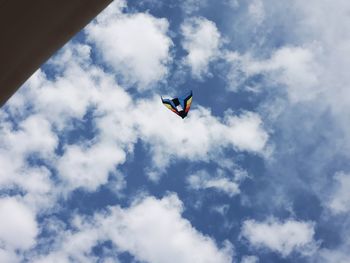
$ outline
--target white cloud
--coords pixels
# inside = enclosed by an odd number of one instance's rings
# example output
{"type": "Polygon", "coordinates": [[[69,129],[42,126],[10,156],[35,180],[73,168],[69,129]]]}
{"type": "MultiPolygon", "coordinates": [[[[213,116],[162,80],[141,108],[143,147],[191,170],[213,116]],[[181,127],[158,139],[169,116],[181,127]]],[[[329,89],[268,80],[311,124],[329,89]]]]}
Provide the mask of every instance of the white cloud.
{"type": "Polygon", "coordinates": [[[222,192],[232,197],[232,196],[236,195],[240,193],[239,186],[238,182],[237,182],[232,178],[226,177],[222,175],[215,175],[211,176],[207,171],[203,170],[200,171],[188,177],[187,180],[188,183],[191,188],[196,190],[205,189],[214,189],[218,191],[222,192]]]}
{"type": "Polygon", "coordinates": [[[227,124],[231,128],[227,130],[227,135],[226,137],[230,138],[239,150],[243,150],[255,152],[263,152],[267,142],[268,138],[268,134],[263,128],[263,123],[259,115],[255,113],[251,112],[245,112],[239,116],[229,116],[227,119],[227,124]]]}
{"type": "Polygon", "coordinates": [[[337,214],[346,213],[350,211],[350,191],[349,193],[350,185],[350,175],[340,172],[334,176],[334,180],[336,181],[336,186],[330,197],[330,199],[328,202],[328,206],[332,211],[333,213],[337,214]]]}
{"type": "Polygon", "coordinates": [[[47,255],[40,255],[35,258],[33,262],[41,263],[48,262],[52,263],[57,262],[73,262],[71,261],[80,262],[97,262],[97,257],[93,255],[91,250],[94,246],[98,245],[99,236],[96,229],[88,231],[82,231],[72,232],[68,231],[60,234],[58,239],[56,236],[55,242],[62,242],[55,246],[60,246],[60,250],[54,251],[47,255]]]}
{"type": "Polygon", "coordinates": [[[38,154],[42,156],[50,155],[57,145],[58,141],[57,136],[52,132],[50,123],[40,115],[32,115],[20,123],[17,130],[9,125],[4,125],[1,130],[2,134],[1,143],[2,148],[8,150],[12,152],[14,156],[21,156],[22,155],[27,156],[30,154],[38,154]]]}
{"type": "Polygon", "coordinates": [[[126,153],[116,145],[104,143],[98,143],[87,148],[74,145],[67,146],[63,156],[58,160],[57,167],[60,176],[67,182],[67,187],[73,189],[83,187],[88,190],[95,191],[99,186],[107,183],[109,174],[112,174],[118,164],[122,164],[125,160],[126,153]]]}
{"type": "Polygon", "coordinates": [[[137,126],[140,132],[140,138],[149,145],[152,155],[154,161],[153,165],[161,172],[165,169],[171,160],[177,158],[185,159],[193,161],[200,161],[218,160],[218,156],[222,150],[231,148],[241,151],[246,151],[260,154],[264,153],[268,138],[267,132],[263,129],[261,119],[257,114],[250,112],[245,112],[238,116],[233,115],[228,111],[226,116],[222,121],[212,116],[209,110],[201,107],[191,110],[189,117],[183,120],[179,118],[171,112],[166,110],[162,104],[158,103],[159,99],[156,98],[151,101],[140,101],[133,117],[137,122],[137,126]],[[162,125],[162,129],[157,128],[160,122],[162,125]],[[145,117],[152,115],[152,119],[145,117]]]}
{"type": "MultiPolygon", "coordinates": [[[[7,249],[11,250],[20,249],[18,250],[28,249],[34,245],[36,241],[36,237],[38,233],[38,228],[35,216],[26,206],[15,198],[4,197],[0,199],[0,212],[1,216],[0,221],[0,241],[2,245],[7,249]]],[[[9,255],[3,251],[2,256],[9,255]]]]}
{"type": "Polygon", "coordinates": [[[236,53],[227,53],[226,56],[227,60],[234,65],[228,77],[234,87],[238,85],[241,78],[246,78],[258,74],[264,74],[269,77],[271,83],[281,85],[286,87],[288,92],[289,98],[292,102],[308,101],[316,98],[322,91],[319,81],[319,77],[321,73],[319,66],[314,58],[317,57],[316,50],[311,50],[311,48],[301,47],[282,47],[274,52],[268,60],[257,60],[253,58],[248,54],[242,56],[236,53]]]}
{"type": "Polygon", "coordinates": [[[266,70],[271,72],[272,78],[285,85],[287,85],[288,94],[291,101],[295,102],[313,99],[319,95],[321,91],[319,80],[319,76],[321,73],[314,58],[316,55],[313,51],[307,48],[303,48],[297,47],[293,48],[287,47],[283,47],[275,52],[270,60],[263,62],[262,64],[258,63],[251,66],[250,70],[255,67],[259,68],[260,65],[262,71],[266,70]]]}
{"type": "Polygon", "coordinates": [[[225,262],[229,263],[232,262],[232,245],[226,242],[224,247],[220,248],[216,245],[215,241],[199,232],[185,219],[181,215],[183,211],[183,205],[176,195],[172,194],[161,199],[157,199],[153,197],[144,197],[133,204],[128,208],[122,208],[118,206],[110,207],[108,213],[96,213],[93,218],[76,217],[73,222],[77,231],[64,233],[59,244],[55,245],[56,249],[46,256],[39,256],[40,262],[49,262],[56,257],[63,259],[69,258],[80,261],[86,261],[90,254],[92,247],[99,243],[110,239],[116,247],[117,250],[121,252],[126,251],[132,254],[137,260],[154,263],[173,262],[179,263],[194,262],[213,262],[218,263],[225,262]]]}
{"type": "Polygon", "coordinates": [[[258,222],[254,220],[247,220],[243,222],[241,235],[247,239],[252,246],[259,248],[263,247],[279,253],[285,257],[294,251],[299,252],[305,255],[311,254],[315,252],[316,244],[313,238],[315,232],[313,223],[293,220],[286,220],[285,222],[281,222],[275,219],[272,219],[265,222],[258,222]]]}
{"type": "Polygon", "coordinates": [[[45,166],[37,164],[29,165],[30,158],[38,158],[48,160],[53,160],[55,156],[54,152],[58,143],[57,135],[53,131],[49,122],[41,114],[33,114],[17,124],[19,125],[15,128],[11,122],[6,121],[6,117],[1,119],[0,136],[1,134],[0,145],[0,187],[3,189],[20,189],[25,194],[23,199],[26,204],[30,202],[34,211],[46,205],[51,202],[50,196],[54,194],[52,190],[52,183],[50,179],[51,172],[45,166]]]}
{"type": "Polygon", "coordinates": [[[172,41],[167,35],[169,24],[165,18],[158,18],[146,13],[122,14],[118,0],[116,4],[112,3],[102,15],[97,17],[96,21],[89,25],[85,30],[89,41],[97,46],[98,50],[104,60],[118,72],[122,73],[128,83],[134,84],[138,84],[139,88],[148,88],[151,84],[162,79],[167,73],[167,64],[171,61],[170,52],[172,41]]]}
{"type": "Polygon", "coordinates": [[[170,195],[160,200],[150,197],[144,199],[140,202],[135,204],[130,208],[126,210],[112,209],[112,213],[105,223],[106,228],[110,233],[112,239],[119,248],[126,250],[137,256],[141,260],[157,263],[166,262],[179,262],[183,263],[188,262],[232,262],[232,252],[230,247],[219,249],[211,238],[205,236],[192,227],[190,223],[185,219],[180,216],[183,210],[183,205],[176,195],[170,195]],[[115,224],[116,227],[110,228],[108,224],[115,224]]]}
{"type": "Polygon", "coordinates": [[[0,261],[3,262],[9,262],[13,263],[22,262],[20,258],[14,251],[10,251],[6,250],[0,248],[0,261]]]}
{"type": "Polygon", "coordinates": [[[104,74],[101,69],[92,65],[90,59],[91,49],[88,45],[80,44],[67,44],[64,48],[59,51],[58,55],[49,60],[48,65],[55,68],[57,72],[52,76],[48,76],[40,69],[25,83],[23,88],[12,97],[8,104],[10,113],[20,115],[37,113],[45,119],[51,125],[60,130],[66,128],[74,118],[81,120],[92,105],[92,100],[95,99],[96,91],[100,86],[109,84],[111,76],[104,74]]]}
{"type": "Polygon", "coordinates": [[[187,20],[181,27],[182,34],[184,38],[182,43],[183,47],[188,53],[185,62],[191,67],[193,75],[198,78],[200,78],[207,74],[208,74],[208,67],[210,62],[217,58],[219,54],[220,42],[220,34],[214,22],[201,17],[198,17],[187,20]]]}

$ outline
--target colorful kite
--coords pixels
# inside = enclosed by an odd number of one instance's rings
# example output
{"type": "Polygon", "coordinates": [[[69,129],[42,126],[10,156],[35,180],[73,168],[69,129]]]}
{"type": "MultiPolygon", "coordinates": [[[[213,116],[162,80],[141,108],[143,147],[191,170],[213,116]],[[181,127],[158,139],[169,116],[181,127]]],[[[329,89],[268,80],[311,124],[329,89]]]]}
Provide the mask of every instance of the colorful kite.
{"type": "Polygon", "coordinates": [[[182,97],[175,98],[171,99],[166,99],[160,98],[162,99],[162,103],[169,109],[184,119],[187,115],[190,109],[190,108],[192,101],[192,91],[190,91],[186,96],[182,97]]]}

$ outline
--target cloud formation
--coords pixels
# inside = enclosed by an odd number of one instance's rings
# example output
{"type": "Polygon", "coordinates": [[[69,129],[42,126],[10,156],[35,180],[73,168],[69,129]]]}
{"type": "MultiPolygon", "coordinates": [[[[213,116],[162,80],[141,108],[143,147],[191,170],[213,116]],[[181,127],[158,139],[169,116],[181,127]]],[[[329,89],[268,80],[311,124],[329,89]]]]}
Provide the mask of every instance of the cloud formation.
{"type": "Polygon", "coordinates": [[[193,74],[195,78],[200,78],[209,73],[208,71],[209,63],[217,58],[218,58],[221,39],[220,33],[217,28],[214,22],[202,17],[196,17],[188,20],[183,23],[181,27],[181,30],[183,37],[182,47],[186,50],[188,54],[185,59],[186,64],[190,66],[193,74]]]}
{"type": "Polygon", "coordinates": [[[172,42],[168,35],[167,36],[169,24],[166,18],[158,18],[146,13],[124,14],[121,9],[125,6],[125,1],[114,1],[103,14],[97,17],[96,21],[89,25],[85,30],[88,40],[97,47],[98,52],[104,61],[113,68],[116,72],[120,72],[127,82],[131,84],[137,84],[140,89],[150,88],[150,85],[162,79],[168,72],[167,65],[171,60],[170,50],[172,42]]]}
{"type": "Polygon", "coordinates": [[[316,244],[313,238],[315,232],[313,223],[307,222],[301,222],[293,220],[286,220],[285,222],[281,222],[275,219],[271,219],[265,222],[258,222],[254,220],[247,220],[243,222],[242,231],[241,235],[248,240],[253,247],[264,247],[279,253],[285,257],[294,251],[307,254],[311,254],[314,253],[316,244]]]}
{"type": "Polygon", "coordinates": [[[184,209],[182,203],[175,194],[171,194],[160,199],[152,197],[144,197],[135,201],[129,208],[122,208],[118,206],[109,207],[107,212],[97,213],[91,218],[86,218],[76,217],[73,222],[77,230],[74,232],[66,231],[60,239],[58,244],[55,245],[56,249],[49,254],[44,256],[40,256],[38,262],[50,262],[55,258],[59,258],[65,262],[65,260],[72,259],[82,261],[88,260],[91,255],[91,249],[100,242],[110,240],[117,248],[119,252],[128,252],[135,256],[136,259],[141,261],[158,263],[165,262],[179,262],[184,263],[197,261],[207,263],[213,262],[218,263],[227,263],[232,262],[232,246],[228,241],[220,249],[215,242],[211,238],[200,233],[185,219],[181,215],[184,209]]]}
{"type": "Polygon", "coordinates": [[[222,176],[223,171],[218,171],[218,175],[215,175],[211,176],[207,171],[203,170],[201,170],[194,174],[193,174],[187,178],[187,181],[189,185],[189,187],[195,190],[208,189],[213,189],[220,192],[224,193],[230,196],[231,197],[240,193],[239,186],[239,182],[238,182],[232,178],[227,177],[223,175],[222,176]]]}

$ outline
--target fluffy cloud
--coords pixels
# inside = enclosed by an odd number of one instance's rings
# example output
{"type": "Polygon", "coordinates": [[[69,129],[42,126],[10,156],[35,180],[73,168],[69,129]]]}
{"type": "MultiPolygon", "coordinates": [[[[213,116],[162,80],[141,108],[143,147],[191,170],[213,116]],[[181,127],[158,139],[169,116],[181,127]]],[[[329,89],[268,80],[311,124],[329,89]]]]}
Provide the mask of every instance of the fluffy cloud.
{"type": "Polygon", "coordinates": [[[314,253],[316,244],[313,238],[315,232],[313,223],[292,220],[288,220],[284,222],[280,222],[274,218],[265,222],[258,222],[254,220],[247,220],[243,222],[241,235],[247,239],[253,247],[264,247],[279,253],[285,257],[294,251],[300,252],[303,254],[310,254],[314,253]]]}
{"type": "Polygon", "coordinates": [[[88,218],[76,217],[73,222],[77,231],[73,232],[68,231],[63,235],[60,243],[55,245],[57,249],[53,251],[48,255],[38,257],[39,262],[49,262],[55,257],[65,259],[86,260],[89,255],[91,256],[91,249],[99,242],[110,240],[115,245],[117,250],[122,252],[127,251],[141,261],[157,263],[158,262],[212,262],[219,263],[223,262],[227,263],[232,262],[232,246],[226,242],[224,247],[220,248],[216,245],[215,241],[199,232],[185,219],[181,215],[183,211],[183,205],[176,195],[172,194],[161,199],[157,199],[153,197],[145,197],[137,201],[128,208],[122,208],[118,206],[114,206],[109,208],[107,213],[96,213],[93,218],[88,218]]]}
{"type": "Polygon", "coordinates": [[[209,63],[213,60],[218,57],[219,53],[220,41],[220,34],[214,22],[213,22],[201,17],[197,17],[188,20],[183,24],[181,28],[182,32],[184,38],[182,43],[183,47],[188,53],[185,62],[191,67],[193,75],[198,78],[200,78],[204,75],[208,74],[208,69],[209,63]]]}
{"type": "Polygon", "coordinates": [[[13,115],[19,115],[19,120],[33,114],[38,113],[55,128],[61,131],[69,126],[73,119],[82,119],[90,106],[95,95],[96,88],[102,85],[108,85],[111,81],[101,70],[91,65],[91,50],[90,46],[82,44],[68,45],[59,51],[57,55],[46,64],[55,69],[55,74],[48,76],[41,68],[25,83],[23,88],[16,95],[12,97],[8,104],[8,111],[13,115]]]}
{"type": "MultiPolygon", "coordinates": [[[[8,249],[13,250],[17,249],[22,250],[30,248],[34,245],[36,241],[36,237],[38,233],[38,228],[35,216],[23,203],[19,201],[15,198],[6,197],[0,199],[0,212],[1,216],[0,221],[0,239],[2,246],[8,249]]],[[[11,256],[3,251],[1,256],[4,257],[11,256]]]]}
{"type": "Polygon", "coordinates": [[[238,116],[232,115],[228,111],[223,121],[211,115],[210,110],[200,107],[197,109],[192,109],[188,118],[183,120],[170,112],[163,110],[163,105],[157,103],[158,98],[151,103],[147,101],[140,102],[138,110],[134,112],[140,132],[140,138],[149,145],[154,159],[154,167],[160,171],[164,170],[172,159],[179,158],[194,161],[201,161],[217,160],[218,154],[225,149],[232,148],[238,151],[246,151],[260,154],[264,153],[268,138],[268,135],[262,126],[262,122],[258,114],[250,112],[245,112],[238,116]],[[162,129],[158,129],[158,123],[162,123],[162,129]],[[152,114],[154,116],[151,120],[146,117],[152,114]]]}
{"type": "Polygon", "coordinates": [[[130,251],[140,259],[151,262],[207,262],[231,262],[232,258],[232,252],[230,247],[219,249],[213,240],[194,229],[189,222],[181,217],[183,207],[181,202],[176,195],[170,195],[160,200],[151,197],[143,200],[132,207],[124,211],[117,209],[113,211],[106,226],[112,221],[117,222],[117,227],[112,228],[111,235],[112,240],[122,249],[130,251]],[[118,222],[112,218],[119,218],[118,222]]]}
{"type": "Polygon", "coordinates": [[[108,182],[108,176],[114,172],[117,165],[123,163],[125,160],[125,152],[117,147],[116,145],[104,143],[97,143],[94,145],[87,148],[75,145],[67,146],[64,155],[58,160],[57,167],[59,173],[66,182],[68,188],[76,188],[83,187],[89,190],[96,190],[96,188],[108,182]]]}
{"type": "Polygon", "coordinates": [[[51,206],[51,197],[55,194],[52,190],[52,183],[50,179],[51,172],[47,167],[34,162],[31,166],[29,160],[45,159],[49,161],[54,159],[54,152],[58,144],[58,140],[57,136],[52,129],[49,121],[39,114],[34,114],[19,122],[16,128],[12,123],[6,120],[6,117],[0,119],[2,124],[0,128],[1,139],[0,140],[0,164],[1,168],[0,175],[0,187],[4,190],[16,189],[21,191],[24,195],[24,203],[30,204],[34,211],[48,205],[51,206]]]}
{"type": "Polygon", "coordinates": [[[147,88],[153,83],[162,79],[167,73],[167,64],[171,59],[169,51],[172,44],[171,39],[167,36],[168,26],[168,21],[163,18],[156,18],[151,15],[146,13],[124,14],[121,11],[120,1],[114,1],[117,3],[112,3],[104,13],[85,29],[89,41],[97,46],[98,52],[102,56],[103,60],[113,67],[113,69],[122,74],[129,84],[137,84],[141,88],[147,88]]]}
{"type": "Polygon", "coordinates": [[[5,136],[2,139],[6,136],[6,140],[4,140],[2,145],[6,148],[7,147],[19,155],[23,154],[28,156],[28,154],[33,153],[41,154],[43,156],[49,154],[54,150],[57,145],[58,140],[56,135],[52,132],[51,128],[50,123],[39,115],[32,115],[19,124],[19,129],[16,131],[10,128],[11,129],[4,129],[3,131],[5,136]]]}

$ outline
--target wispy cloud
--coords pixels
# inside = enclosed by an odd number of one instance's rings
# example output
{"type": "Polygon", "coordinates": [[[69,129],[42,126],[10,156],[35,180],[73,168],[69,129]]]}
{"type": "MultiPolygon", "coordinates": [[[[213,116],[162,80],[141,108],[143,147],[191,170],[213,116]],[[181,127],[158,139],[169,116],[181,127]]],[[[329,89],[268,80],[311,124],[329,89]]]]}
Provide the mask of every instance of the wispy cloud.
{"type": "Polygon", "coordinates": [[[273,218],[265,222],[258,222],[254,220],[245,220],[242,227],[242,236],[246,238],[254,247],[264,247],[280,253],[284,258],[294,251],[296,251],[308,255],[313,254],[317,248],[317,244],[314,240],[314,224],[310,222],[301,222],[294,220],[286,220],[285,222],[281,222],[273,218]]]}

